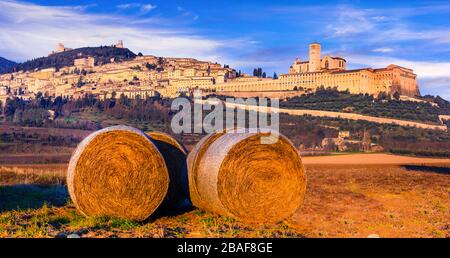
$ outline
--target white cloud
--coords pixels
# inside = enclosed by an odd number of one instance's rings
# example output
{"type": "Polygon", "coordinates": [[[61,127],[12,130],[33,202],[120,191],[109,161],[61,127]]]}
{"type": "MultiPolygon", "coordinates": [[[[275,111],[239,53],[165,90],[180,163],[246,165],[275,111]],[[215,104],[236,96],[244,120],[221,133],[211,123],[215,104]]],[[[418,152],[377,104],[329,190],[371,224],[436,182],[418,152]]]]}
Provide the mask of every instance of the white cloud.
{"type": "Polygon", "coordinates": [[[141,4],[140,3],[136,3],[132,2],[133,3],[128,3],[116,5],[116,7],[120,9],[124,9],[137,8],[141,6],[141,4]]]}
{"type": "Polygon", "coordinates": [[[281,14],[289,14],[300,15],[304,18],[304,22],[308,22],[314,25],[315,33],[319,33],[334,40],[354,41],[360,44],[371,44],[376,45],[387,42],[423,41],[424,44],[446,44],[450,43],[450,26],[444,23],[440,25],[433,25],[425,23],[418,23],[412,18],[417,16],[444,13],[450,13],[450,4],[437,4],[429,3],[429,5],[423,5],[400,8],[359,8],[352,5],[330,5],[272,8],[268,9],[277,15],[281,14]]]}
{"type": "Polygon", "coordinates": [[[131,9],[135,8],[135,9],[139,8],[139,9],[142,14],[147,13],[157,7],[156,5],[148,4],[144,4],[133,2],[129,3],[128,3],[116,5],[116,8],[125,10],[126,9],[131,9]]]}
{"type": "Polygon", "coordinates": [[[188,10],[181,6],[177,6],[177,10],[179,11],[181,16],[184,17],[192,19],[194,21],[198,20],[199,19],[199,15],[196,14],[188,10]]]}
{"type": "Polygon", "coordinates": [[[432,44],[445,44],[450,43],[450,28],[428,29],[426,30],[412,29],[405,25],[398,24],[386,29],[380,29],[376,31],[371,31],[372,36],[367,40],[372,41],[380,42],[395,41],[419,41],[417,40],[427,41],[423,43],[432,44]]]}
{"type": "Polygon", "coordinates": [[[150,11],[156,8],[157,6],[150,4],[145,4],[141,6],[141,12],[144,12],[145,13],[150,11]]]}
{"type": "Polygon", "coordinates": [[[385,21],[388,19],[386,16],[374,16],[369,18],[372,18],[370,19],[376,22],[380,22],[385,21]]]}
{"type": "Polygon", "coordinates": [[[393,52],[393,49],[392,48],[384,47],[380,47],[382,48],[378,48],[371,50],[374,52],[382,53],[386,53],[393,52]]]}
{"type": "Polygon", "coordinates": [[[86,46],[112,45],[120,39],[124,41],[126,47],[133,51],[162,56],[181,56],[208,59],[212,57],[223,57],[224,49],[233,44],[237,47],[241,46],[239,39],[227,40],[215,40],[192,32],[188,34],[180,28],[174,29],[162,29],[160,25],[163,21],[155,19],[150,21],[145,19],[140,23],[138,18],[94,14],[90,14],[76,8],[41,6],[28,3],[12,1],[0,1],[0,51],[0,55],[13,60],[20,61],[48,54],[58,42],[62,42],[68,47],[74,48],[86,46]]]}
{"type": "Polygon", "coordinates": [[[376,25],[376,21],[379,21],[381,16],[371,16],[372,11],[365,9],[360,9],[352,7],[353,6],[344,5],[336,8],[329,14],[332,16],[330,22],[325,28],[330,32],[333,37],[344,37],[356,34],[363,33],[374,29],[376,25]]]}

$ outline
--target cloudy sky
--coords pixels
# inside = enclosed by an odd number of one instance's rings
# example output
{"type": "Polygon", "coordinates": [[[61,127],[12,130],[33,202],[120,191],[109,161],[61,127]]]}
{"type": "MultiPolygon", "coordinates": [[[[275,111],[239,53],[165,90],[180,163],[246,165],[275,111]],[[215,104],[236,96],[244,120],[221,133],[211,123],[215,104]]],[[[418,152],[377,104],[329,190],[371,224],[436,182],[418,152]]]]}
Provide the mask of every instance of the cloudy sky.
{"type": "Polygon", "coordinates": [[[144,1],[123,1],[119,0],[97,1],[34,0],[24,1],[0,0],[0,56],[19,62],[35,57],[47,55],[59,41],[70,47],[110,45],[121,39],[128,48],[136,53],[151,54],[161,56],[192,57],[219,62],[250,73],[254,67],[262,67],[268,74],[285,72],[296,57],[307,59],[307,43],[314,41],[321,41],[324,54],[339,55],[347,59],[350,68],[387,66],[392,63],[413,68],[418,75],[422,94],[440,95],[450,100],[450,1],[322,1],[291,1],[282,0],[272,1],[259,0],[235,1],[172,1],[166,0],[144,1]]]}

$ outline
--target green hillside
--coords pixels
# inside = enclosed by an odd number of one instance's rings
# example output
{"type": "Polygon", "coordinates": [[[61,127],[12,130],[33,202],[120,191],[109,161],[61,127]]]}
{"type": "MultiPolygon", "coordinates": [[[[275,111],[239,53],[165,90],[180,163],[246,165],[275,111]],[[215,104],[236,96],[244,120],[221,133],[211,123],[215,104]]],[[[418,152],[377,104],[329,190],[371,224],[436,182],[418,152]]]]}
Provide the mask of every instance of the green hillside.
{"type": "Polygon", "coordinates": [[[382,95],[377,97],[367,94],[350,94],[347,92],[342,92],[329,88],[319,88],[315,93],[305,94],[280,102],[280,107],[284,108],[299,109],[306,109],[330,111],[341,112],[355,113],[379,117],[394,118],[413,121],[423,122],[440,123],[438,115],[450,115],[450,103],[439,97],[426,96],[426,100],[433,103],[408,101],[399,101],[393,97],[382,95]]]}
{"type": "Polygon", "coordinates": [[[4,72],[9,70],[10,69],[14,66],[18,64],[14,62],[9,60],[2,57],[0,57],[0,73],[4,73],[4,72]]]}

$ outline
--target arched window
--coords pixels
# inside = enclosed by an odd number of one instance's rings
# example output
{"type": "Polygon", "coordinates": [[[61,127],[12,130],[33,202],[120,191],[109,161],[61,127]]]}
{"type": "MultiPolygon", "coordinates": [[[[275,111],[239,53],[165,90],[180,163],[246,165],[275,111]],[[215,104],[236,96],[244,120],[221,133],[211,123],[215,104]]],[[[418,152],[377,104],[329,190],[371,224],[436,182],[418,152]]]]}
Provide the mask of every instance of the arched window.
{"type": "Polygon", "coordinates": [[[326,60],[325,65],[325,69],[328,69],[329,67],[329,62],[330,61],[326,60]]]}

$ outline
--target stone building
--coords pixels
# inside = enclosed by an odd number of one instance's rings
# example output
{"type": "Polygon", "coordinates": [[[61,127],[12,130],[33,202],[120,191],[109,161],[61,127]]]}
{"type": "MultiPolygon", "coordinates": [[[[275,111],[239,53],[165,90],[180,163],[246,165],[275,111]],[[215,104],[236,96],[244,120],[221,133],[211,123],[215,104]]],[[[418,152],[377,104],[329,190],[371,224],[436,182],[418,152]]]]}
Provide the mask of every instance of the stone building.
{"type": "Polygon", "coordinates": [[[57,44],[54,51],[53,51],[48,55],[50,55],[63,52],[73,50],[70,48],[66,48],[63,43],[57,43],[57,44]]]}
{"type": "MultiPolygon", "coordinates": [[[[343,58],[329,55],[321,56],[321,44],[312,42],[309,47],[310,61],[302,61],[297,58],[290,68],[288,73],[280,75],[278,79],[268,78],[260,78],[246,75],[238,77],[235,70],[221,64],[189,58],[167,58],[148,55],[138,56],[134,59],[122,62],[114,62],[95,66],[95,61],[94,57],[76,58],[73,66],[62,67],[58,69],[52,68],[26,72],[22,71],[0,75],[0,85],[8,87],[13,95],[18,92],[25,94],[32,94],[40,92],[53,96],[80,96],[87,93],[94,94],[103,94],[107,92],[124,92],[131,97],[141,95],[143,91],[155,92],[165,97],[173,98],[183,93],[198,89],[225,95],[237,95],[241,97],[266,96],[283,98],[290,97],[306,92],[312,92],[319,87],[335,87],[339,90],[357,94],[361,93],[376,95],[382,92],[389,94],[397,92],[403,96],[413,97],[420,94],[418,88],[415,75],[411,69],[393,65],[383,68],[374,69],[370,68],[347,70],[347,61],[343,58]],[[81,69],[88,73],[80,73],[81,69]]],[[[63,44],[59,44],[56,51],[67,51],[63,44]]],[[[124,42],[120,41],[114,46],[122,48],[124,42]]]]}
{"type": "Polygon", "coordinates": [[[74,60],[74,65],[77,69],[82,70],[89,70],[93,68],[94,68],[95,64],[95,58],[91,57],[86,57],[88,58],[79,58],[74,60]]]}
{"type": "Polygon", "coordinates": [[[122,40],[119,40],[115,45],[116,48],[124,48],[124,45],[122,40]]]}
{"type": "Polygon", "coordinates": [[[310,56],[310,61],[301,61],[298,57],[295,61],[291,66],[289,70],[289,74],[294,74],[311,72],[330,71],[339,71],[346,70],[346,60],[340,57],[333,57],[328,55],[321,59],[321,45],[318,43],[312,43],[309,50],[310,56]]]}
{"type": "Polygon", "coordinates": [[[8,96],[8,88],[5,86],[1,86],[0,84],[0,112],[3,107],[4,109],[4,106],[6,102],[6,100],[8,96]]]}
{"type": "Polygon", "coordinates": [[[232,92],[259,91],[263,92],[284,91],[290,91],[299,89],[310,90],[314,90],[320,87],[327,87],[336,88],[341,91],[348,91],[353,94],[366,94],[377,95],[382,92],[389,94],[393,94],[397,92],[401,95],[412,97],[420,95],[416,79],[417,75],[411,69],[402,67],[397,65],[389,65],[388,67],[375,69],[371,68],[367,68],[347,70],[347,64],[346,60],[340,57],[334,57],[327,55],[321,59],[321,45],[313,42],[310,46],[310,61],[301,61],[298,57],[290,68],[288,74],[281,74],[277,80],[267,79],[258,79],[249,81],[231,80],[216,85],[217,92],[232,92]]]}

